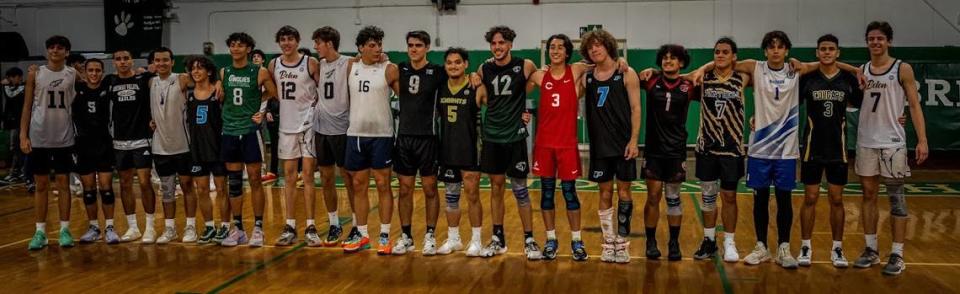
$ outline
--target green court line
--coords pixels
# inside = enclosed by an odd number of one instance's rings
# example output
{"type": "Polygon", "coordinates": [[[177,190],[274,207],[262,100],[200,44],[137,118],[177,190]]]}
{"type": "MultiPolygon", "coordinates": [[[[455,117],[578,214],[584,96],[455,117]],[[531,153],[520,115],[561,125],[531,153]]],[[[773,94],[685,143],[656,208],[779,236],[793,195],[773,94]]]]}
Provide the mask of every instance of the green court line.
{"type": "MultiPolygon", "coordinates": [[[[734,293],[732,286],[729,279],[726,274],[724,265],[719,255],[715,255],[713,259],[714,259],[714,264],[719,276],[720,276],[722,286],[725,294],[730,294],[734,293]]],[[[690,198],[697,213],[698,218],[700,221],[702,227],[704,223],[704,219],[701,207],[699,202],[694,193],[689,193],[690,198]]],[[[723,231],[723,226],[716,226],[716,231],[723,231]]]]}

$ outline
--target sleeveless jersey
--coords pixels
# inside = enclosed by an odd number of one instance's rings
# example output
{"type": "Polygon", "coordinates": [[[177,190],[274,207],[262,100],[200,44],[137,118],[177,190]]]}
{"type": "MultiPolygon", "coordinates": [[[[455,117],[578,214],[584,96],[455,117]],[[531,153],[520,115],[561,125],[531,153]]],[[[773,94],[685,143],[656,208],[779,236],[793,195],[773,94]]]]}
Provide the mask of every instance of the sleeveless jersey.
{"type": "Polygon", "coordinates": [[[902,60],[895,60],[885,72],[878,74],[874,74],[868,63],[861,68],[868,82],[863,94],[863,101],[859,116],[858,139],[858,146],[862,147],[882,149],[891,148],[902,148],[906,146],[906,136],[904,128],[898,123],[898,119],[903,113],[906,103],[906,96],[899,76],[902,60]]]}
{"type": "Polygon", "coordinates": [[[75,131],[72,119],[72,104],[76,95],[75,81],[77,73],[73,67],[65,66],[61,71],[53,71],[43,64],[36,74],[31,116],[29,130],[29,137],[33,147],[44,148],[57,148],[68,147],[74,144],[75,131]]]}
{"type": "Polygon", "coordinates": [[[644,153],[646,157],[661,158],[686,158],[686,141],[687,137],[686,122],[689,103],[699,92],[695,90],[692,82],[682,79],[670,80],[662,75],[658,75],[647,82],[645,86],[646,92],[646,118],[645,149],[644,153]]]}
{"type": "Polygon", "coordinates": [[[801,76],[801,103],[806,103],[806,110],[807,124],[805,130],[802,158],[804,162],[847,162],[846,145],[846,107],[851,101],[860,99],[862,95],[857,78],[851,73],[844,71],[840,71],[832,77],[828,78],[820,70],[801,76]]]}
{"type": "Polygon", "coordinates": [[[109,86],[109,95],[111,99],[111,114],[114,142],[114,148],[120,150],[131,150],[144,147],[149,147],[152,132],[149,126],[151,118],[149,82],[152,75],[144,73],[125,78],[121,78],[116,75],[108,75],[103,82],[109,86]]]}
{"type": "Polygon", "coordinates": [[[231,65],[223,68],[224,76],[222,83],[224,91],[223,112],[223,131],[225,135],[238,136],[245,135],[257,130],[258,126],[252,121],[251,117],[260,110],[261,100],[261,93],[258,80],[260,67],[249,62],[244,68],[235,68],[231,65]]]}
{"type": "Polygon", "coordinates": [[[540,100],[537,113],[535,140],[534,146],[557,148],[576,148],[578,143],[577,138],[577,120],[579,103],[576,91],[576,82],[573,76],[571,67],[566,65],[563,76],[556,80],[548,70],[544,73],[540,88],[540,100]]]}
{"type": "Polygon", "coordinates": [[[754,119],[755,129],[751,134],[749,142],[748,155],[755,158],[770,159],[797,159],[799,155],[799,140],[798,136],[799,122],[799,83],[800,77],[789,64],[785,63],[782,69],[778,70],[771,69],[766,61],[758,61],[755,66],[753,78],[755,109],[754,119]]]}
{"type": "Polygon", "coordinates": [[[744,155],[743,137],[744,117],[744,100],[743,91],[745,84],[743,76],[739,73],[734,72],[728,77],[721,77],[712,71],[704,74],[702,86],[700,114],[700,126],[698,133],[696,152],[710,155],[739,157],[744,155]]]}
{"type": "Polygon", "coordinates": [[[280,100],[280,116],[279,131],[286,133],[299,133],[311,128],[313,111],[313,107],[316,102],[317,89],[316,82],[312,79],[309,69],[309,56],[303,55],[296,65],[286,66],[282,61],[282,56],[277,57],[274,63],[275,67],[274,74],[278,89],[277,93],[280,100]]]}
{"type": "Polygon", "coordinates": [[[214,162],[220,162],[221,133],[222,135],[223,122],[221,118],[222,112],[221,103],[214,94],[204,100],[197,99],[194,90],[188,91],[187,114],[187,120],[189,125],[190,137],[190,151],[193,162],[197,163],[214,162]]]}
{"type": "Polygon", "coordinates": [[[631,109],[628,94],[624,80],[624,73],[616,71],[611,77],[604,81],[597,80],[593,72],[587,73],[585,93],[586,117],[590,142],[590,158],[595,159],[617,157],[622,157],[626,146],[636,142],[630,142],[632,128],[631,117],[631,109]]]}
{"type": "Polygon", "coordinates": [[[350,96],[349,125],[347,136],[368,137],[393,137],[393,117],[390,102],[390,88],[386,79],[386,70],[389,63],[378,63],[370,65],[366,65],[360,61],[353,63],[349,79],[350,96]]]}
{"type": "Polygon", "coordinates": [[[428,63],[421,69],[415,69],[408,61],[398,64],[400,74],[399,113],[399,120],[397,133],[401,135],[435,135],[436,123],[436,109],[437,91],[441,84],[446,82],[445,71],[442,66],[428,63]]]}
{"type": "Polygon", "coordinates": [[[480,109],[476,102],[476,91],[468,86],[469,82],[465,80],[464,84],[451,86],[448,82],[444,82],[440,88],[438,110],[441,114],[440,123],[440,153],[439,160],[440,164],[445,166],[472,167],[479,164],[480,109]]]}
{"type": "Polygon", "coordinates": [[[318,98],[313,123],[313,128],[315,132],[326,135],[342,135],[346,133],[349,125],[349,115],[350,101],[348,84],[347,69],[351,57],[340,55],[338,59],[330,61],[324,59],[320,63],[320,75],[318,87],[318,98]]]}
{"type": "Polygon", "coordinates": [[[493,61],[484,63],[482,67],[483,83],[487,91],[487,109],[484,116],[483,127],[483,138],[488,141],[499,143],[510,143],[519,141],[527,137],[528,133],[525,125],[522,121],[522,115],[526,108],[526,78],[524,70],[524,59],[513,57],[509,63],[503,66],[499,66],[493,61]]]}
{"type": "Polygon", "coordinates": [[[165,155],[172,155],[184,153],[189,151],[185,117],[186,107],[186,101],[177,74],[172,74],[164,80],[157,75],[150,80],[151,114],[156,127],[153,133],[152,150],[154,154],[165,155]]]}
{"type": "Polygon", "coordinates": [[[89,88],[86,84],[77,84],[77,94],[72,106],[73,121],[76,128],[76,137],[99,138],[103,138],[105,144],[111,140],[109,129],[110,119],[110,115],[109,110],[110,102],[107,96],[107,86],[101,83],[97,88],[93,89],[89,88]]]}

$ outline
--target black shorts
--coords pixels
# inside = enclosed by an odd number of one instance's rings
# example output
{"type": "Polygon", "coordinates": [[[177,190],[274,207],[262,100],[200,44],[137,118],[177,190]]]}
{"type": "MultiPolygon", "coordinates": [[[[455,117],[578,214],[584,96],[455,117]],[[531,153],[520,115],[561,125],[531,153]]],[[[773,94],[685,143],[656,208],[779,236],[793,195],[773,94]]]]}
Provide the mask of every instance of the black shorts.
{"type": "Polygon", "coordinates": [[[636,180],[637,176],[636,159],[625,160],[623,157],[616,156],[618,157],[598,158],[590,158],[590,170],[588,178],[592,182],[602,183],[610,181],[615,177],[618,181],[628,182],[636,180]]]}
{"type": "Polygon", "coordinates": [[[437,176],[439,181],[446,183],[458,183],[463,181],[462,174],[463,171],[471,171],[475,172],[479,171],[479,167],[477,166],[460,167],[450,166],[441,166],[438,168],[438,172],[437,176]]]}
{"type": "Polygon", "coordinates": [[[175,174],[182,176],[191,176],[191,157],[189,153],[185,153],[172,155],[154,155],[154,163],[157,174],[159,177],[171,176],[175,174]]]}
{"type": "Polygon", "coordinates": [[[697,153],[696,156],[696,177],[702,181],[714,181],[719,180],[723,182],[739,182],[745,173],[745,168],[744,157],[720,156],[697,153]]]}
{"type": "Polygon", "coordinates": [[[677,183],[682,182],[686,179],[685,162],[685,158],[661,158],[650,157],[645,158],[641,174],[641,178],[671,183],[677,183]]]}
{"type": "Polygon", "coordinates": [[[843,162],[831,162],[827,163],[810,161],[810,162],[801,162],[801,181],[806,185],[820,185],[823,174],[826,174],[827,183],[835,185],[846,185],[848,182],[848,164],[843,162]]]}
{"type": "Polygon", "coordinates": [[[316,159],[318,166],[330,166],[335,164],[339,167],[343,167],[345,163],[346,145],[347,136],[345,134],[337,135],[326,135],[318,133],[315,133],[314,143],[315,147],[316,159]]]}
{"type": "Polygon", "coordinates": [[[198,163],[194,162],[190,168],[190,172],[191,176],[195,177],[199,177],[210,176],[211,174],[216,177],[226,176],[226,168],[224,162],[208,162],[198,163]]]}
{"type": "Polygon", "coordinates": [[[78,174],[83,175],[91,174],[95,172],[112,172],[115,160],[114,151],[112,147],[110,138],[100,139],[94,139],[81,137],[77,137],[76,142],[75,149],[77,157],[77,162],[75,170],[78,174]]]}
{"type": "Polygon", "coordinates": [[[516,178],[526,178],[529,171],[529,167],[526,140],[509,143],[498,143],[486,141],[482,141],[482,147],[480,165],[480,169],[483,173],[499,175],[505,174],[509,177],[516,178]]]}
{"type": "Polygon", "coordinates": [[[28,169],[32,175],[41,175],[39,176],[49,175],[52,170],[56,174],[66,174],[70,173],[74,165],[73,152],[73,147],[62,147],[60,148],[32,148],[31,153],[28,154],[29,159],[27,161],[28,165],[28,169]]]}
{"type": "Polygon", "coordinates": [[[116,169],[120,171],[132,169],[148,169],[152,167],[152,155],[150,147],[142,147],[131,150],[114,150],[114,152],[116,163],[116,169]]]}
{"type": "Polygon", "coordinates": [[[403,176],[416,176],[419,170],[420,177],[437,175],[437,159],[439,142],[437,136],[421,136],[399,135],[396,140],[393,150],[394,163],[393,168],[396,173],[403,176]]]}
{"type": "Polygon", "coordinates": [[[262,146],[262,142],[259,131],[253,131],[245,135],[235,136],[223,134],[221,142],[221,158],[224,162],[235,163],[260,163],[263,161],[262,146]]]}

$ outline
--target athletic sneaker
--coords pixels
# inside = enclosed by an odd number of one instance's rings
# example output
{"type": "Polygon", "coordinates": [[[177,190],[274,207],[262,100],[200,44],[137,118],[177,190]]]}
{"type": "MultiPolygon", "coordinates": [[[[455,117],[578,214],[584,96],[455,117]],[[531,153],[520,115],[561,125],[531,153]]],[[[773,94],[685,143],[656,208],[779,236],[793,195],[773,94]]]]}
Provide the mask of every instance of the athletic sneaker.
{"type": "Polygon", "coordinates": [[[116,232],[114,227],[111,225],[112,226],[107,226],[104,231],[104,240],[107,244],[111,245],[120,243],[120,238],[116,232]]]}
{"type": "Polygon", "coordinates": [[[90,225],[85,233],[81,236],[80,241],[81,244],[86,244],[95,242],[100,239],[101,232],[97,226],[90,225]]]}
{"type": "Polygon", "coordinates": [[[492,236],[490,241],[487,246],[482,249],[479,256],[486,257],[491,257],[503,254],[507,252],[508,248],[501,242],[497,236],[492,236]]]}
{"type": "Polygon", "coordinates": [[[476,257],[481,256],[483,249],[482,242],[478,239],[474,239],[469,242],[468,245],[466,252],[465,251],[466,256],[471,257],[476,257]]]}
{"type": "Polygon", "coordinates": [[[905,264],[901,255],[895,253],[891,253],[889,257],[887,264],[883,267],[882,273],[886,275],[900,275],[905,268],[905,264]]]}
{"type": "Polygon", "coordinates": [[[528,238],[525,240],[524,251],[528,260],[538,260],[542,259],[543,255],[536,241],[532,238],[528,238]]]}
{"type": "Polygon", "coordinates": [[[289,225],[285,225],[280,235],[280,236],[276,242],[276,246],[289,246],[296,242],[297,240],[296,232],[293,227],[289,225]]]}
{"type": "Polygon", "coordinates": [[[263,229],[257,226],[254,226],[248,245],[249,244],[250,247],[262,247],[264,244],[264,236],[263,229]]]}
{"type": "Polygon", "coordinates": [[[575,261],[585,261],[588,259],[588,255],[585,249],[585,246],[582,240],[576,240],[571,242],[572,258],[575,261]]]}
{"type": "Polygon", "coordinates": [[[695,252],[693,256],[695,260],[705,260],[715,258],[718,248],[715,240],[711,240],[708,238],[704,237],[700,245],[699,249],[695,252]]]}
{"type": "Polygon", "coordinates": [[[245,231],[237,229],[238,228],[233,228],[228,236],[222,241],[220,245],[226,247],[234,247],[234,246],[246,244],[248,241],[245,231]]]}
{"type": "Polygon", "coordinates": [[[812,256],[812,250],[810,247],[806,246],[802,246],[801,251],[798,257],[797,256],[798,265],[801,266],[810,266],[812,261],[811,254],[812,256]]]}
{"type": "Polygon", "coordinates": [[[307,243],[307,246],[312,247],[318,247],[322,245],[323,241],[319,236],[318,232],[315,225],[310,225],[305,229],[304,233],[304,237],[307,243]]]}
{"type": "MultiPolygon", "coordinates": [[[[393,247],[389,238],[389,235],[385,233],[381,233],[379,236],[377,254],[380,255],[390,255],[393,247]]],[[[413,246],[411,240],[411,247],[413,246]]]]}
{"type": "Polygon", "coordinates": [[[340,237],[342,233],[342,227],[335,225],[331,225],[328,231],[327,236],[322,245],[325,247],[330,247],[337,246],[340,242],[340,237]]]}
{"type": "Polygon", "coordinates": [[[757,242],[755,248],[749,255],[744,258],[745,263],[749,265],[756,265],[767,261],[771,259],[770,253],[768,251],[765,245],[761,242],[757,242]]]}
{"type": "Polygon", "coordinates": [[[184,235],[181,241],[181,242],[186,243],[191,243],[196,242],[198,237],[197,234],[195,226],[191,225],[189,225],[185,227],[184,231],[184,235]]]}
{"type": "Polygon", "coordinates": [[[147,244],[151,244],[155,243],[156,239],[156,230],[151,227],[147,227],[147,229],[145,230],[141,240],[141,243],[147,244]]]}
{"type": "Polygon", "coordinates": [[[455,239],[449,238],[444,242],[444,244],[440,246],[436,253],[440,255],[447,255],[460,250],[463,248],[462,241],[458,238],[455,239]]]}
{"type": "Polygon", "coordinates": [[[174,227],[165,227],[164,231],[161,235],[156,241],[157,244],[166,244],[170,242],[179,237],[174,227]]]}
{"type": "Polygon", "coordinates": [[[261,177],[262,181],[264,184],[273,182],[277,180],[277,175],[271,172],[269,172],[265,175],[264,175],[261,177]]]}
{"type": "Polygon", "coordinates": [[[740,258],[735,242],[732,240],[724,240],[724,254],[723,259],[725,262],[729,262],[733,263],[738,262],[740,258]]]}
{"type": "Polygon", "coordinates": [[[37,230],[28,245],[28,250],[39,250],[48,245],[48,241],[44,232],[42,231],[37,230]]]}
{"type": "Polygon", "coordinates": [[[362,236],[359,232],[355,235],[350,235],[347,239],[343,241],[342,247],[345,253],[353,253],[358,252],[362,250],[370,249],[369,238],[362,236]]]}
{"type": "Polygon", "coordinates": [[[838,268],[846,268],[849,266],[848,262],[843,253],[843,251],[841,247],[837,247],[832,250],[831,255],[831,260],[834,266],[838,268]]]}
{"type": "Polygon", "coordinates": [[[213,239],[213,242],[217,244],[221,244],[223,240],[227,238],[230,232],[227,225],[223,223],[220,227],[216,232],[216,234],[213,239]]]}
{"type": "Polygon", "coordinates": [[[682,254],[680,248],[679,241],[675,240],[672,240],[668,242],[668,261],[678,261],[682,259],[682,254]]]}
{"type": "Polygon", "coordinates": [[[121,242],[130,242],[138,240],[142,236],[140,231],[138,228],[134,227],[130,227],[120,239],[121,242]]]}
{"type": "Polygon", "coordinates": [[[618,236],[615,240],[616,244],[615,245],[615,262],[623,264],[629,263],[631,259],[629,252],[629,248],[630,242],[622,237],[618,236]]]}
{"type": "Polygon", "coordinates": [[[544,246],[543,251],[543,259],[546,260],[553,260],[555,259],[557,255],[558,245],[558,241],[555,239],[547,239],[544,246]]]}
{"type": "Polygon", "coordinates": [[[879,252],[868,247],[866,247],[863,252],[858,259],[854,262],[854,266],[860,268],[868,268],[875,264],[880,264],[879,252]]]}
{"type": "Polygon", "coordinates": [[[660,256],[661,258],[661,253],[659,250],[655,240],[649,239],[647,239],[646,244],[646,249],[645,253],[647,258],[650,259],[655,260],[659,259],[660,256]]]}
{"type": "MultiPolygon", "coordinates": [[[[393,247],[392,250],[392,254],[397,255],[403,255],[408,252],[412,252],[415,248],[414,241],[408,236],[404,233],[402,233],[401,236],[393,247]]],[[[383,244],[382,239],[384,237],[381,233],[381,244],[383,244]]]]}
{"type": "Polygon", "coordinates": [[[432,256],[437,254],[437,248],[436,239],[433,233],[427,233],[424,237],[424,243],[422,253],[425,256],[432,256]]]}
{"type": "Polygon", "coordinates": [[[606,262],[616,262],[616,253],[614,239],[604,237],[602,245],[601,261],[606,262]]]}
{"type": "Polygon", "coordinates": [[[777,253],[777,258],[775,259],[775,263],[786,269],[795,269],[798,267],[798,263],[796,259],[792,255],[790,251],[789,243],[784,242],[779,245],[777,253]]]}
{"type": "Polygon", "coordinates": [[[205,226],[204,232],[201,236],[198,241],[198,244],[207,244],[213,242],[213,238],[215,237],[216,233],[216,229],[212,226],[205,226]]]}
{"type": "Polygon", "coordinates": [[[64,247],[67,248],[75,246],[73,238],[68,228],[62,228],[59,233],[59,243],[60,247],[64,247]]]}

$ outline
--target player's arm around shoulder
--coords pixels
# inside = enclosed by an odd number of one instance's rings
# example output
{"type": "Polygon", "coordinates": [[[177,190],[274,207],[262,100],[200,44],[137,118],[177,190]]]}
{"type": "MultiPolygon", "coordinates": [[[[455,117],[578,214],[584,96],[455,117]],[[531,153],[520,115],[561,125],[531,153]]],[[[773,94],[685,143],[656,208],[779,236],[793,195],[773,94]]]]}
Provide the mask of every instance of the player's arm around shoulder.
{"type": "Polygon", "coordinates": [[[261,93],[261,100],[264,101],[277,98],[277,91],[276,86],[274,82],[271,77],[270,72],[266,68],[260,67],[258,71],[258,85],[265,90],[261,93]]]}
{"type": "Polygon", "coordinates": [[[476,93],[475,97],[477,106],[481,106],[487,103],[487,91],[484,85],[482,83],[479,85],[474,87],[476,93]]]}
{"type": "Polygon", "coordinates": [[[533,90],[541,85],[543,77],[546,71],[542,69],[538,69],[533,72],[527,80],[526,86],[526,90],[528,94],[529,93],[533,90]]]}
{"type": "Polygon", "coordinates": [[[393,63],[388,63],[386,69],[385,73],[386,77],[386,81],[394,93],[400,93],[399,89],[400,85],[399,76],[399,70],[397,65],[393,63]]]}
{"type": "Polygon", "coordinates": [[[536,65],[534,64],[532,60],[528,59],[524,59],[524,77],[528,79],[532,77],[530,76],[536,71],[537,71],[536,65]]]}

